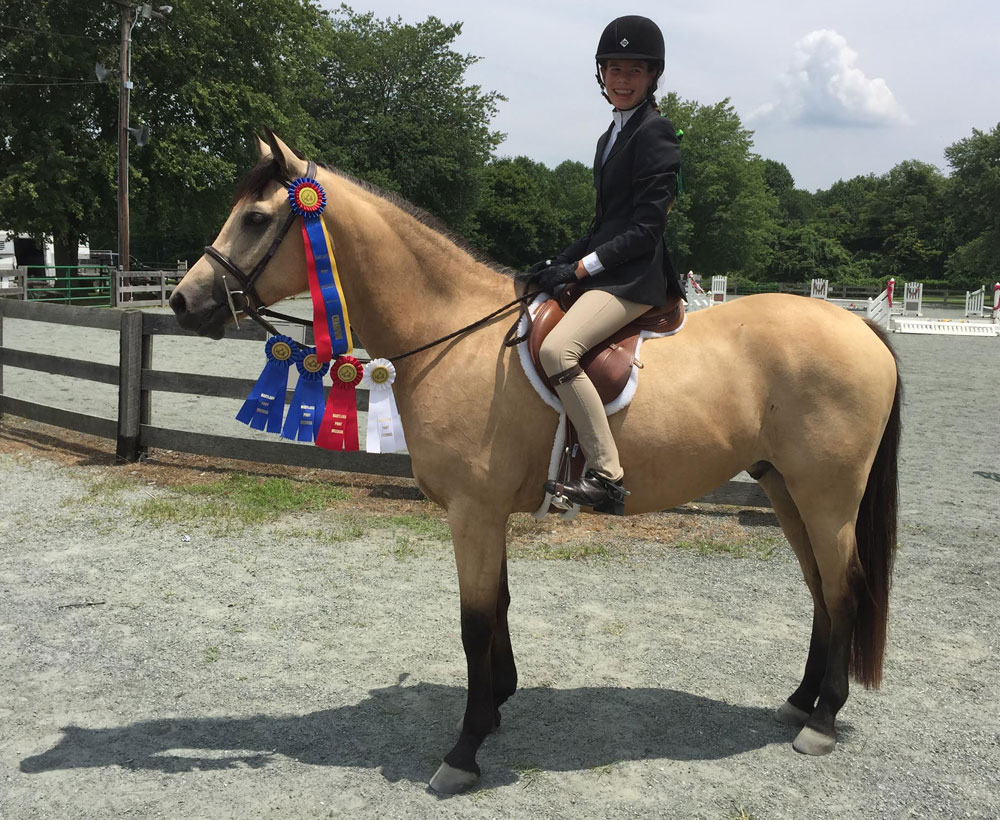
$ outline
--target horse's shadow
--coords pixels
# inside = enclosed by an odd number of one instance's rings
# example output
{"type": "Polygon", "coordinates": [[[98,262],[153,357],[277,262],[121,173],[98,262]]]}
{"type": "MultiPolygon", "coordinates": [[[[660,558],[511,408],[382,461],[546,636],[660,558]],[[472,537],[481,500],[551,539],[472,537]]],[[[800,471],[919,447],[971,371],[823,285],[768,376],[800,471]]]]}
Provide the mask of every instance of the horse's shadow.
{"type": "MultiPolygon", "coordinates": [[[[377,768],[389,781],[425,782],[456,737],[455,726],[464,705],[465,689],[429,683],[375,689],[358,704],[296,716],[259,715],[242,718],[165,718],[101,729],[67,726],[57,746],[20,762],[22,772],[37,773],[61,769],[112,766],[168,772],[266,766],[277,753],[310,765],[377,768]]],[[[645,759],[704,760],[724,758],[775,743],[790,742],[795,732],[776,723],[768,709],[735,705],[670,689],[590,687],[564,690],[533,687],[519,691],[504,708],[504,727],[487,740],[479,756],[485,772],[484,787],[514,782],[525,769],[556,771],[586,770],[623,761],[645,759]]]]}

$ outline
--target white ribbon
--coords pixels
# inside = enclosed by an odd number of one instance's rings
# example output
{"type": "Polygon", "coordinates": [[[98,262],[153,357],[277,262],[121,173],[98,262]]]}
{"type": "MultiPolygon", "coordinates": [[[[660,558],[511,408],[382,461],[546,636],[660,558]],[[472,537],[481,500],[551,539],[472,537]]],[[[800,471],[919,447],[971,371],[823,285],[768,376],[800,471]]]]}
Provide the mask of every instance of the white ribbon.
{"type": "Polygon", "coordinates": [[[369,390],[369,402],[366,444],[366,451],[370,453],[392,453],[402,451],[406,449],[401,420],[391,386],[395,382],[396,372],[394,366],[386,359],[374,359],[365,368],[360,387],[369,390]]]}

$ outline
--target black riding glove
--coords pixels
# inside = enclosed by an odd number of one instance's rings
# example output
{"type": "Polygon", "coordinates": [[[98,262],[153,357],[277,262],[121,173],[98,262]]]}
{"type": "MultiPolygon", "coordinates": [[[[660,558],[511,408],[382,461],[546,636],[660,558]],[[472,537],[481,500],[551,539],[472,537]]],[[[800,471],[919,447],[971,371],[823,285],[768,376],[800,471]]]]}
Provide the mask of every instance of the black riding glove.
{"type": "Polygon", "coordinates": [[[556,287],[576,281],[576,273],[577,263],[560,263],[548,267],[542,270],[537,276],[536,281],[537,285],[541,290],[551,294],[553,293],[556,287]]]}
{"type": "Polygon", "coordinates": [[[556,260],[550,259],[546,259],[535,263],[528,269],[527,274],[538,274],[547,268],[559,262],[556,260]]]}
{"type": "Polygon", "coordinates": [[[537,285],[539,274],[546,269],[558,263],[552,259],[547,259],[535,263],[525,271],[515,273],[515,279],[529,286],[537,285]]]}

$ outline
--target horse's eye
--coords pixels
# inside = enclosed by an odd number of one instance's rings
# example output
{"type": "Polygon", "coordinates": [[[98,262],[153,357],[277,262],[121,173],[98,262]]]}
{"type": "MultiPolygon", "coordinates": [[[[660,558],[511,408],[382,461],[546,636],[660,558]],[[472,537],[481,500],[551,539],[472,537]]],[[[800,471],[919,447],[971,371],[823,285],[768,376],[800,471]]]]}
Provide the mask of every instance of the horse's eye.
{"type": "Polygon", "coordinates": [[[251,211],[244,216],[243,221],[245,226],[259,226],[265,224],[269,218],[266,214],[256,211],[251,211]]]}

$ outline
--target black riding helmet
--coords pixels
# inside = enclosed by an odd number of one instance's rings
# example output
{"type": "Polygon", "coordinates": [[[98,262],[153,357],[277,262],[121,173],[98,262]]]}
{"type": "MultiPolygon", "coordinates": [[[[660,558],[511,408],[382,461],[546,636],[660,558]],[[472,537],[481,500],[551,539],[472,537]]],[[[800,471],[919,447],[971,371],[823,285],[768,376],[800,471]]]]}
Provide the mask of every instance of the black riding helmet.
{"type": "Polygon", "coordinates": [[[635,15],[627,15],[616,19],[607,25],[600,38],[595,57],[598,66],[597,79],[603,94],[605,86],[600,71],[601,64],[611,59],[631,59],[644,60],[654,63],[657,71],[657,79],[663,74],[665,59],[665,48],[663,35],[657,24],[647,17],[635,15]]]}

